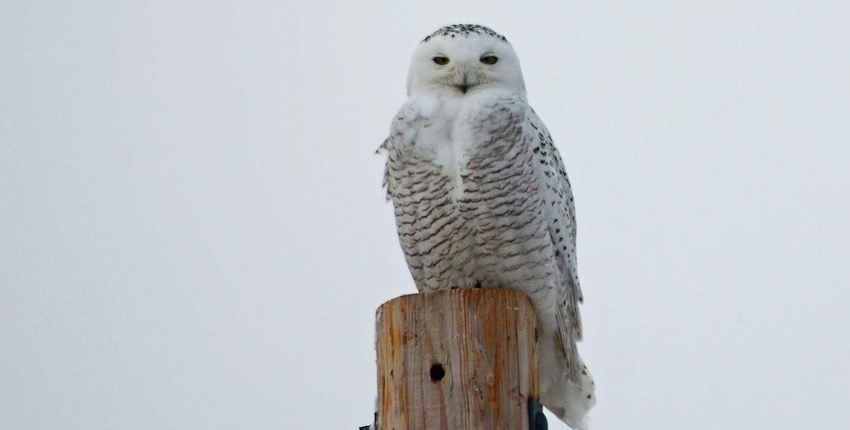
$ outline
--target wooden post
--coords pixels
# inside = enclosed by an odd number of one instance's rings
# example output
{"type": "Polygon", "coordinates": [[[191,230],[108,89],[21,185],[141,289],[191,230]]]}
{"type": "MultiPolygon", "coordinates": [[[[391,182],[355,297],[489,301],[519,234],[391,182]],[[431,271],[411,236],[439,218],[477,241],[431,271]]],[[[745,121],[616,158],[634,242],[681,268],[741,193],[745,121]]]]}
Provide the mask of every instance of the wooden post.
{"type": "Polygon", "coordinates": [[[377,311],[376,323],[378,402],[377,424],[379,430],[529,430],[529,413],[543,416],[539,409],[536,346],[536,315],[528,297],[521,293],[505,289],[457,289],[399,297],[383,304],[377,311]],[[531,408],[530,404],[537,404],[537,413],[531,408]]]}

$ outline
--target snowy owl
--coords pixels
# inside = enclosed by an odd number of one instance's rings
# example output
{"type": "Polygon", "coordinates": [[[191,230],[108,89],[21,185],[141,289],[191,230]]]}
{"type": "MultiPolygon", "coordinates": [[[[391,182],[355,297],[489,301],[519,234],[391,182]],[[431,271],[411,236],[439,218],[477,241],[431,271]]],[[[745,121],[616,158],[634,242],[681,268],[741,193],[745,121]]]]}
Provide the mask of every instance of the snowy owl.
{"type": "Polygon", "coordinates": [[[547,129],[527,102],[525,86],[517,55],[505,37],[480,25],[449,25],[424,38],[413,54],[407,78],[407,99],[391,123],[390,135],[380,147],[387,155],[384,182],[389,200],[393,203],[399,239],[415,284],[421,292],[448,288],[507,287],[530,295],[542,328],[539,343],[540,402],[572,428],[585,428],[585,415],[596,401],[592,379],[575,346],[583,336],[578,306],[583,300],[576,269],[576,225],[572,192],[562,160],[547,129]]]}

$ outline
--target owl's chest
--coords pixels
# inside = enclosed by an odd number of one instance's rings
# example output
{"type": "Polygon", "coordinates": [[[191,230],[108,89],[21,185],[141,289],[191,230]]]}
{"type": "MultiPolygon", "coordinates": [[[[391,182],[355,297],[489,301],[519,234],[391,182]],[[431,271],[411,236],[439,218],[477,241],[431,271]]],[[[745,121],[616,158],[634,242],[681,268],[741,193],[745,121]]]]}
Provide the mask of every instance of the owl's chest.
{"type": "Polygon", "coordinates": [[[463,168],[472,144],[470,137],[470,124],[459,114],[461,106],[449,105],[427,117],[422,123],[415,139],[414,146],[418,158],[438,168],[446,176],[455,177],[459,175],[463,168]]]}
{"type": "Polygon", "coordinates": [[[474,168],[469,161],[488,149],[482,144],[488,142],[481,119],[481,111],[487,109],[479,104],[470,102],[446,101],[437,109],[424,118],[415,137],[414,147],[418,159],[436,169],[439,174],[450,179],[448,186],[452,196],[456,201],[462,197],[467,177],[474,168]]]}
{"type": "Polygon", "coordinates": [[[420,215],[420,219],[435,216],[467,220],[516,215],[514,211],[507,213],[502,209],[509,209],[518,198],[514,193],[526,193],[532,189],[533,173],[527,166],[531,152],[523,137],[523,115],[513,114],[510,104],[493,98],[480,97],[465,99],[417,99],[416,115],[407,115],[405,129],[411,130],[409,144],[400,147],[388,166],[398,180],[400,194],[396,196],[396,204],[420,215]]]}
{"type": "MultiPolygon", "coordinates": [[[[536,206],[541,185],[533,170],[528,168],[531,163],[531,151],[523,151],[522,145],[515,145],[515,150],[507,153],[476,148],[463,135],[447,136],[440,132],[431,137],[434,150],[430,154],[413,157],[407,165],[402,188],[406,191],[395,202],[400,205],[407,204],[418,217],[413,222],[421,227],[433,225],[435,219],[450,219],[455,227],[462,226],[480,230],[482,226],[495,222],[513,224],[512,219],[522,215],[524,211],[536,206]]],[[[456,236],[456,230],[447,228],[438,232],[456,236]]]]}
{"type": "Polygon", "coordinates": [[[421,288],[439,288],[447,286],[472,286],[479,280],[489,285],[499,285],[539,275],[526,271],[540,269],[539,259],[548,248],[540,217],[543,202],[539,192],[540,184],[532,170],[524,168],[530,163],[529,151],[523,151],[517,145],[517,152],[497,153],[490,157],[463,152],[452,168],[437,162],[435,157],[414,157],[407,166],[401,191],[394,198],[400,240],[411,265],[418,268],[415,272],[421,288]]]}
{"type": "Polygon", "coordinates": [[[410,181],[396,199],[396,215],[399,237],[410,264],[414,267],[420,288],[433,289],[451,286],[469,287],[483,282],[486,286],[519,285],[518,279],[529,279],[539,275],[536,271],[547,271],[540,262],[549,244],[540,217],[542,205],[537,193],[538,184],[520,170],[511,175],[509,166],[492,165],[492,172],[464,167],[463,173],[448,176],[439,166],[423,160],[420,165],[412,165],[410,181]]]}

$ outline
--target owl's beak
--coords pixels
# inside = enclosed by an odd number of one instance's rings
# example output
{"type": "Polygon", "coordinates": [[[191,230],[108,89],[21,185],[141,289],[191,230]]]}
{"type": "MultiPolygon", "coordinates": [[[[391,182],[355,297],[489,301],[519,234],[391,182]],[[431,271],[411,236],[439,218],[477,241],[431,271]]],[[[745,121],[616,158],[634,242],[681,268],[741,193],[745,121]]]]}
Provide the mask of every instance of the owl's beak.
{"type": "Polygon", "coordinates": [[[468,77],[466,73],[464,73],[462,82],[459,84],[455,85],[461,92],[465,94],[468,90],[470,87],[468,80],[468,77]]]}

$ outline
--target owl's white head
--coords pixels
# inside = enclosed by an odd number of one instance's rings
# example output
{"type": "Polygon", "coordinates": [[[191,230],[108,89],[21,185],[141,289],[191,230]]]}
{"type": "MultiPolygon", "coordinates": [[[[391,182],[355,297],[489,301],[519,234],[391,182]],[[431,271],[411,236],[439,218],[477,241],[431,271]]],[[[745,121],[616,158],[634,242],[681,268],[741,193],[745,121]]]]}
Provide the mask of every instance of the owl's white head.
{"type": "Polygon", "coordinates": [[[457,24],[443,27],[426,37],[414,52],[408,74],[407,87],[408,96],[427,94],[440,94],[460,97],[487,89],[500,89],[525,95],[525,86],[518,58],[512,47],[505,37],[484,26],[464,24],[457,24]]]}

